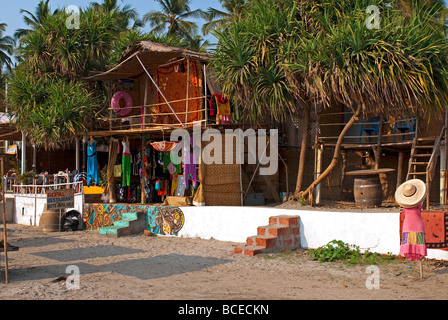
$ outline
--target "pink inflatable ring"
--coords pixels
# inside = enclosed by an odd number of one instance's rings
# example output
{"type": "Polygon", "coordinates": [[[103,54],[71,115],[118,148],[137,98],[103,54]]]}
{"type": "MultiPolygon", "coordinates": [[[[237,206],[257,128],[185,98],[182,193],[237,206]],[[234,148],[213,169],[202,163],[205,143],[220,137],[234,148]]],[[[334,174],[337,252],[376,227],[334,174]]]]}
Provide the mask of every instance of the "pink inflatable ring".
{"type": "Polygon", "coordinates": [[[132,98],[128,92],[124,91],[118,91],[112,96],[111,103],[112,108],[115,113],[120,116],[125,116],[129,114],[132,110],[133,102],[132,98]],[[121,108],[120,103],[121,100],[124,100],[125,104],[125,108],[121,108]]]}

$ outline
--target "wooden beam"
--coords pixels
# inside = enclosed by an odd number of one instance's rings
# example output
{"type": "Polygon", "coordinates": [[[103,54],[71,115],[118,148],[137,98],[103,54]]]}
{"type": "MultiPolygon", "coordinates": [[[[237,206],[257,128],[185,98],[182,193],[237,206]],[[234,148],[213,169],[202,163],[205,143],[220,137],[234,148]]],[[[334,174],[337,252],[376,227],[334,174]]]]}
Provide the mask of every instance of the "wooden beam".
{"type": "Polygon", "coordinates": [[[403,170],[404,156],[404,152],[402,151],[401,150],[398,154],[398,160],[397,177],[396,188],[397,188],[402,184],[403,180],[403,170]]]}
{"type": "Polygon", "coordinates": [[[5,179],[4,178],[4,157],[1,157],[1,170],[2,186],[3,206],[3,221],[4,227],[3,225],[4,231],[3,243],[4,249],[5,273],[5,283],[8,284],[8,255],[7,250],[8,246],[7,239],[7,233],[6,212],[6,202],[5,191],[6,187],[4,184],[5,179]]]}

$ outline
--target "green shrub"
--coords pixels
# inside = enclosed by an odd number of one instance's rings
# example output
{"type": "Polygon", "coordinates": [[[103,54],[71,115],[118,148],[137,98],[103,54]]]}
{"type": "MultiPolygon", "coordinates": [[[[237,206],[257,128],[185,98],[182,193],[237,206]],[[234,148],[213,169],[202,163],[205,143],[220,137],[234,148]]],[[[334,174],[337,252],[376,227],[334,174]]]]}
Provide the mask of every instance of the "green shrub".
{"type": "Polygon", "coordinates": [[[377,264],[381,260],[391,260],[392,257],[390,253],[387,258],[383,258],[381,254],[375,253],[371,253],[368,248],[362,255],[358,246],[347,244],[340,240],[333,240],[326,244],[316,249],[312,249],[308,250],[308,254],[313,258],[311,259],[321,262],[331,262],[342,261],[347,262],[350,264],[355,264],[360,263],[377,264]]]}

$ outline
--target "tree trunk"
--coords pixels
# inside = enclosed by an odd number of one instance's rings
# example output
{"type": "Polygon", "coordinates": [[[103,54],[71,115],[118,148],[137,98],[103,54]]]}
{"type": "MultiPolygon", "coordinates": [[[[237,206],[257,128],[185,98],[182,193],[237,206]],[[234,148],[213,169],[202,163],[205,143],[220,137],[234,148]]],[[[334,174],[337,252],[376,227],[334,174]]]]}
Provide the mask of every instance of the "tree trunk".
{"type": "Polygon", "coordinates": [[[310,115],[310,108],[309,104],[303,104],[304,116],[304,120],[302,128],[302,135],[300,155],[299,162],[298,172],[295,191],[294,194],[294,198],[297,199],[302,187],[303,182],[303,178],[306,160],[307,150],[309,137],[310,115]]]}
{"type": "Polygon", "coordinates": [[[319,184],[322,180],[326,178],[336,166],[338,164],[341,154],[341,149],[343,140],[347,132],[358,118],[363,105],[358,104],[355,112],[347,123],[341,132],[338,138],[335,148],[333,158],[329,165],[321,175],[304,191],[299,194],[298,198],[309,195],[310,191],[314,190],[315,186],[319,184]]]}

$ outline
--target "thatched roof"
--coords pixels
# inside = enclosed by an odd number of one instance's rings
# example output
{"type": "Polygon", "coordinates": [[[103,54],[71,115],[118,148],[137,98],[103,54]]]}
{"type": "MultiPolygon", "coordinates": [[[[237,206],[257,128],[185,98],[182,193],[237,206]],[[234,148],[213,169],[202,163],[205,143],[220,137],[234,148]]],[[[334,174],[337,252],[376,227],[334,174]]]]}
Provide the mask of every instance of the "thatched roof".
{"type": "Polygon", "coordinates": [[[185,48],[147,41],[140,41],[133,46],[128,48],[123,54],[118,64],[110,70],[85,78],[88,80],[105,80],[128,79],[133,79],[145,72],[136,57],[137,55],[148,70],[179,60],[186,58],[193,59],[205,62],[209,61],[210,55],[190,50],[185,48]]]}

